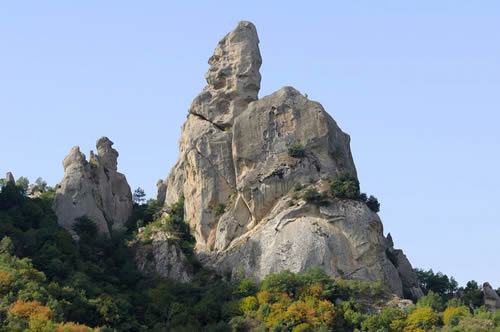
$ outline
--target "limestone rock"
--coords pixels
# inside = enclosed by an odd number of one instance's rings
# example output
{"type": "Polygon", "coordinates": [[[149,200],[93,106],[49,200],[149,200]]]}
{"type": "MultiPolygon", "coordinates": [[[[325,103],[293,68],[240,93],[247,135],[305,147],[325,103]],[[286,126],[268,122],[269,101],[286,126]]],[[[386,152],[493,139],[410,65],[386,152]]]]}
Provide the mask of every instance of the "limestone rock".
{"type": "Polygon", "coordinates": [[[32,198],[36,198],[40,197],[41,193],[41,191],[37,184],[30,184],[28,190],[27,195],[28,193],[28,197],[32,198]]]}
{"type": "Polygon", "coordinates": [[[58,222],[68,230],[72,230],[76,218],[86,216],[97,224],[99,232],[106,235],[110,234],[109,226],[123,225],[131,215],[132,209],[132,195],[125,176],[117,171],[117,162],[118,152],[111,147],[113,143],[106,137],[102,137],[97,142],[97,156],[91,150],[89,161],[86,160],[86,156],[80,152],[79,146],[73,147],[69,154],[63,159],[64,176],[57,189],[53,208],[58,218],[58,222]]]}
{"type": "Polygon", "coordinates": [[[5,184],[10,184],[15,185],[15,179],[12,173],[11,172],[7,172],[6,175],[5,180],[5,184]]]}
{"type": "Polygon", "coordinates": [[[329,206],[320,207],[292,198],[295,184],[324,191],[329,191],[329,180],[342,171],[358,177],[350,149],[350,137],[340,129],[335,121],[318,102],[312,101],[292,87],[285,87],[268,96],[258,99],[261,59],[255,27],[250,22],[240,22],[236,29],[222,39],[209,61],[210,68],[206,76],[208,85],[193,101],[179,141],[179,158],[165,181],[158,183],[158,199],[168,208],[181,197],[185,197],[185,217],[193,230],[197,241],[196,254],[203,264],[224,272],[242,270],[246,274],[262,280],[268,273],[288,269],[294,272],[301,272],[312,266],[321,266],[329,275],[361,279],[382,280],[400,297],[403,293],[403,287],[416,287],[415,294],[420,290],[416,284],[416,276],[404,254],[397,252],[393,263],[387,255],[387,250],[395,251],[392,244],[383,235],[382,224],[377,214],[360,201],[329,199],[329,206]],[[294,146],[302,146],[304,154],[299,158],[289,156],[289,149],[294,146]],[[224,205],[224,214],[215,213],[215,207],[224,205]]]}
{"type": "Polygon", "coordinates": [[[159,202],[164,202],[165,200],[166,193],[167,187],[164,181],[160,179],[157,183],[157,191],[156,200],[159,202]]]}
{"type": "Polygon", "coordinates": [[[483,285],[483,293],[484,303],[487,308],[491,311],[494,312],[500,309],[500,297],[497,293],[491,286],[487,281],[483,285]]]}
{"type": "Polygon", "coordinates": [[[151,242],[147,244],[139,240],[135,242],[133,246],[135,255],[136,264],[141,272],[145,274],[155,274],[182,282],[188,282],[192,280],[193,270],[191,265],[185,255],[176,243],[168,238],[168,235],[164,232],[158,230],[153,232],[151,242]]]}
{"type": "Polygon", "coordinates": [[[259,71],[262,62],[258,45],[259,41],[255,26],[249,22],[240,22],[237,27],[220,41],[208,62],[210,67],[205,77],[208,84],[200,94],[193,100],[189,112],[205,119],[222,128],[230,126],[235,116],[245,109],[248,103],[257,99],[261,77],[259,71]]]}

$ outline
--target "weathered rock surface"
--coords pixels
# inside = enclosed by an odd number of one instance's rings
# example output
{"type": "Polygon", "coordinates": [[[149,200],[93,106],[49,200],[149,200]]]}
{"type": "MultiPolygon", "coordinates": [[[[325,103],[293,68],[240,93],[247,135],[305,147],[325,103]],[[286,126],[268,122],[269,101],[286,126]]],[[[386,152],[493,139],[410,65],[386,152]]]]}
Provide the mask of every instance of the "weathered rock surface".
{"type": "Polygon", "coordinates": [[[233,271],[240,270],[261,280],[266,274],[287,269],[298,273],[312,266],[320,266],[330,275],[361,279],[384,280],[396,294],[402,296],[404,286],[419,291],[411,266],[402,252],[396,251],[397,262],[392,262],[387,255],[387,250],[396,250],[383,235],[382,224],[378,216],[362,202],[329,198],[329,206],[320,207],[292,198],[295,183],[322,191],[329,190],[328,180],[344,170],[356,177],[356,171],[350,149],[350,139],[318,102],[312,101],[291,87],[285,87],[274,93],[261,99],[257,99],[261,78],[259,72],[261,59],[255,27],[250,22],[240,22],[235,30],[225,36],[217,46],[209,62],[210,68],[206,76],[208,85],[193,101],[179,141],[179,159],[164,182],[158,184],[158,198],[167,207],[176,202],[181,196],[185,196],[185,217],[194,231],[197,242],[196,251],[202,263],[221,271],[233,271]],[[304,147],[304,157],[298,158],[289,157],[288,150],[297,143],[304,147]],[[215,207],[225,206],[224,213],[216,213],[215,207]]]}
{"type": "Polygon", "coordinates": [[[57,189],[53,208],[58,218],[58,222],[68,230],[72,230],[76,218],[86,216],[97,224],[99,232],[106,235],[110,234],[110,226],[118,227],[126,222],[132,211],[132,195],[125,176],[117,171],[117,162],[118,152],[112,148],[113,143],[106,137],[101,137],[96,144],[98,153],[96,156],[91,150],[89,161],[87,161],[85,155],[81,153],[79,147],[73,147],[69,154],[63,159],[64,176],[57,189]]]}
{"type": "Polygon", "coordinates": [[[37,184],[30,184],[28,190],[27,195],[28,193],[28,197],[32,198],[36,198],[40,197],[41,193],[41,191],[37,184]]]}
{"type": "Polygon", "coordinates": [[[500,297],[497,293],[491,286],[487,281],[483,285],[483,297],[485,306],[490,310],[490,311],[495,312],[500,309],[500,297]]]}
{"type": "Polygon", "coordinates": [[[192,281],[193,269],[186,256],[175,242],[169,239],[168,234],[160,230],[152,232],[150,243],[146,243],[141,240],[137,240],[133,246],[136,264],[140,271],[146,274],[153,275],[155,274],[182,282],[192,281]]]}
{"type": "Polygon", "coordinates": [[[12,173],[11,172],[7,172],[6,175],[5,180],[5,184],[11,184],[15,185],[15,179],[12,173]]]}

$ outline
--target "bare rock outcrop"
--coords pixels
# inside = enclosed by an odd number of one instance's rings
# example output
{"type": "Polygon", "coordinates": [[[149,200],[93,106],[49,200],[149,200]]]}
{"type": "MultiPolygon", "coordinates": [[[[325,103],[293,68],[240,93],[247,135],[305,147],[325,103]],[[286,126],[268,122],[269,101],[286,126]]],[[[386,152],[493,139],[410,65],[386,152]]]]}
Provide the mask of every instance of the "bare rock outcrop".
{"type": "Polygon", "coordinates": [[[210,69],[206,75],[208,85],[193,101],[179,141],[179,158],[166,180],[158,184],[158,198],[167,207],[176,202],[181,196],[185,197],[185,219],[189,222],[197,241],[196,254],[203,264],[223,272],[241,270],[246,274],[261,280],[268,273],[287,269],[293,272],[301,272],[311,266],[321,266],[329,275],[360,279],[382,280],[400,297],[403,293],[403,287],[415,288],[412,292],[418,293],[419,289],[410,264],[402,252],[396,251],[383,234],[383,226],[378,216],[361,201],[327,198],[327,206],[317,206],[295,197],[294,187],[316,188],[319,192],[329,190],[328,180],[343,171],[358,177],[350,149],[350,137],[340,129],[335,121],[318,102],[312,101],[292,87],[285,87],[268,96],[258,99],[261,60],[256,29],[250,22],[240,22],[236,29],[223,38],[209,60],[210,69]],[[289,149],[295,146],[302,150],[300,156],[289,155],[289,149]],[[395,251],[396,261],[389,259],[388,250],[395,251]]]}
{"type": "Polygon", "coordinates": [[[110,236],[110,227],[118,227],[126,222],[132,211],[132,195],[125,176],[117,171],[117,162],[118,152],[112,148],[113,142],[106,137],[101,137],[96,144],[98,152],[96,156],[91,150],[89,162],[77,146],[73,147],[69,154],[63,159],[64,176],[57,189],[53,208],[58,218],[58,222],[65,228],[71,231],[76,218],[85,216],[95,222],[100,233],[110,236]]]}
{"type": "Polygon", "coordinates": [[[495,312],[500,309],[500,297],[497,293],[487,281],[483,285],[483,297],[485,306],[490,310],[490,311],[495,312]]]}
{"type": "Polygon", "coordinates": [[[7,172],[6,175],[5,180],[5,184],[8,184],[15,185],[15,179],[12,173],[11,172],[7,172]]]}
{"type": "Polygon", "coordinates": [[[145,241],[139,237],[133,244],[136,264],[140,271],[145,274],[152,275],[156,275],[182,282],[188,282],[192,280],[193,272],[193,268],[185,254],[176,242],[171,240],[166,232],[159,230],[154,230],[149,241],[145,241]]]}

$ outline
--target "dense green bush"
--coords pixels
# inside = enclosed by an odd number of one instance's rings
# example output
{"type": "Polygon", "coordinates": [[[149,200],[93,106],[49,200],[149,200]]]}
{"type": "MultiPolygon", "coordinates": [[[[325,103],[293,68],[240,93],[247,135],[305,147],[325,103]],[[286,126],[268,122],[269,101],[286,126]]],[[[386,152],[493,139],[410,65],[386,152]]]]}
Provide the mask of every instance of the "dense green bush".
{"type": "Polygon", "coordinates": [[[288,155],[295,158],[301,158],[305,156],[305,151],[304,147],[301,143],[297,143],[293,145],[288,149],[288,155]]]}
{"type": "Polygon", "coordinates": [[[221,203],[220,203],[216,205],[213,212],[214,212],[215,216],[219,216],[223,214],[224,214],[225,210],[225,205],[221,203]]]}
{"type": "Polygon", "coordinates": [[[371,210],[375,212],[379,212],[380,208],[380,204],[377,199],[377,198],[371,195],[370,195],[368,199],[366,200],[366,204],[371,210]]]}
{"type": "Polygon", "coordinates": [[[311,188],[306,190],[302,196],[302,197],[307,203],[311,203],[317,205],[325,205],[328,203],[327,198],[327,194],[325,193],[319,193],[317,189],[315,188],[311,188]]]}
{"type": "Polygon", "coordinates": [[[356,200],[363,202],[374,212],[379,212],[380,208],[380,204],[375,196],[371,196],[367,197],[366,193],[360,193],[360,188],[359,181],[352,174],[347,171],[343,171],[335,176],[333,180],[331,180],[330,185],[331,193],[333,197],[356,200]]]}
{"type": "Polygon", "coordinates": [[[352,175],[349,172],[345,171],[336,175],[334,179],[330,182],[331,192],[332,196],[334,197],[352,199],[359,199],[360,195],[360,190],[359,181],[352,175]]]}

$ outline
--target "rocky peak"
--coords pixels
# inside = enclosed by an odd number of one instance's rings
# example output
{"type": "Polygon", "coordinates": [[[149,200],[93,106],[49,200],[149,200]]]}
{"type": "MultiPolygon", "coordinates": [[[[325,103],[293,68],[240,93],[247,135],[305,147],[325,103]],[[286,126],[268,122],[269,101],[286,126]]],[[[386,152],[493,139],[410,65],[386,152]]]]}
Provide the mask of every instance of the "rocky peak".
{"type": "Polygon", "coordinates": [[[96,145],[98,153],[98,157],[101,164],[107,169],[115,171],[117,170],[117,159],[119,154],[112,146],[114,143],[106,137],[102,137],[96,141],[96,145]]]}
{"type": "Polygon", "coordinates": [[[11,172],[7,172],[6,175],[5,180],[5,184],[10,184],[15,185],[15,179],[12,173],[11,172]]]}
{"type": "Polygon", "coordinates": [[[91,150],[90,155],[90,161],[86,160],[85,154],[81,152],[78,146],[73,147],[70,152],[63,160],[64,176],[57,188],[53,209],[58,217],[58,221],[62,226],[71,231],[77,218],[85,216],[94,221],[102,234],[109,235],[111,226],[116,228],[125,223],[131,214],[132,210],[132,195],[125,176],[117,171],[117,162],[118,152],[112,148],[113,142],[106,137],[101,137],[96,144],[98,154],[94,155],[91,150]]]}
{"type": "Polygon", "coordinates": [[[237,27],[220,41],[208,62],[210,67],[205,77],[208,84],[200,94],[193,100],[189,112],[211,122],[219,127],[224,128],[232,125],[233,119],[246,108],[249,102],[257,100],[260,87],[261,76],[259,72],[262,61],[258,45],[259,41],[255,27],[251,22],[239,22],[237,27]]]}
{"type": "Polygon", "coordinates": [[[380,218],[363,201],[326,197],[324,206],[318,206],[301,198],[306,190],[329,191],[329,181],[341,172],[356,178],[356,170],[350,148],[350,138],[318,102],[312,101],[292,87],[285,87],[258,100],[261,60],[255,27],[250,22],[240,22],[237,27],[220,41],[209,61],[210,67],[206,77],[208,84],[192,103],[189,116],[183,126],[179,143],[179,158],[165,181],[158,182],[158,198],[167,208],[184,196],[185,217],[196,237],[196,253],[202,264],[222,272],[239,271],[257,279],[263,279],[267,274],[287,269],[293,272],[302,272],[313,266],[319,266],[332,276],[341,276],[354,279],[382,280],[400,297],[405,287],[417,297],[422,294],[409,262],[401,250],[394,249],[391,237],[385,239],[380,218]],[[289,153],[294,149],[301,153],[289,153]]]}

